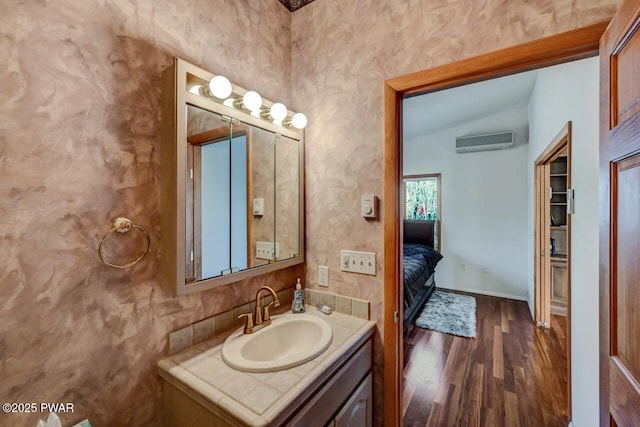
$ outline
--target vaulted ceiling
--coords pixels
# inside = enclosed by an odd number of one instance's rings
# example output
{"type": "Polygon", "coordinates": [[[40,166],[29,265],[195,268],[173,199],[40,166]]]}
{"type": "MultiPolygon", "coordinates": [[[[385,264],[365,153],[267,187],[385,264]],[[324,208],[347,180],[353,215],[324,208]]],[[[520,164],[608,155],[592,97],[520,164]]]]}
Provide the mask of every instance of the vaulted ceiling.
{"type": "Polygon", "coordinates": [[[286,8],[292,12],[293,12],[312,2],[313,0],[279,0],[286,8]]]}
{"type": "Polygon", "coordinates": [[[527,107],[537,78],[537,70],[531,71],[502,77],[408,98],[403,101],[403,132],[405,140],[409,140],[459,126],[466,123],[483,121],[481,125],[489,127],[477,133],[490,133],[528,126],[527,107]],[[498,113],[515,109],[523,109],[522,122],[508,124],[499,122],[498,113]]]}

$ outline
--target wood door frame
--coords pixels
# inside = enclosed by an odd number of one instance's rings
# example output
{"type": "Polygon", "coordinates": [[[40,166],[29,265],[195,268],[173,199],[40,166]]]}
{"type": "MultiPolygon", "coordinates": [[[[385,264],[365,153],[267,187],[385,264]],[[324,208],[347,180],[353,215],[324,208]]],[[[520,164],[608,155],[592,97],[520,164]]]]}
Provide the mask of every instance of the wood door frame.
{"type": "MultiPolygon", "coordinates": [[[[537,158],[534,163],[535,173],[534,181],[535,201],[534,226],[534,304],[535,322],[538,327],[542,323],[550,323],[550,302],[551,296],[550,287],[551,281],[550,256],[541,257],[541,252],[548,253],[550,230],[549,232],[550,220],[549,213],[550,209],[549,198],[549,176],[550,164],[566,151],[567,159],[567,189],[571,188],[572,136],[572,122],[569,121],[537,158]]],[[[567,411],[568,421],[572,421],[571,382],[571,368],[572,364],[571,345],[571,297],[572,293],[571,268],[571,215],[567,215],[566,231],[567,247],[567,321],[566,342],[567,378],[567,411]]]]}
{"type": "Polygon", "coordinates": [[[403,295],[402,282],[400,240],[402,223],[399,204],[401,187],[402,159],[402,99],[406,96],[432,92],[516,73],[598,55],[600,38],[608,25],[607,21],[523,44],[388,80],[384,84],[384,193],[383,197],[384,259],[384,301],[383,342],[384,372],[383,376],[384,426],[402,425],[401,409],[402,371],[402,317],[399,312],[403,295]]]}
{"type": "Polygon", "coordinates": [[[548,197],[548,188],[550,184],[549,172],[550,166],[544,163],[540,164],[536,163],[534,167],[534,188],[535,194],[534,209],[534,323],[539,327],[550,321],[550,291],[549,287],[550,271],[550,261],[546,261],[546,257],[541,257],[541,252],[544,250],[541,242],[545,242],[549,241],[549,223],[550,207],[548,203],[541,202],[548,197]],[[542,279],[547,277],[547,281],[542,279]]]}

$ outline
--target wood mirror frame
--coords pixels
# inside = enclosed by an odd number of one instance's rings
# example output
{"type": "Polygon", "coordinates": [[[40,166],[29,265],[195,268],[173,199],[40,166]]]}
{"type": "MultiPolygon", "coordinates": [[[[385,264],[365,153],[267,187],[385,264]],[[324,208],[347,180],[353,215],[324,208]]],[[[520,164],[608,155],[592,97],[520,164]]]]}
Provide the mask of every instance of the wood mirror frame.
{"type": "MultiPolygon", "coordinates": [[[[161,166],[162,171],[161,200],[161,257],[163,286],[176,295],[191,294],[304,263],[304,150],[303,131],[292,128],[277,125],[238,109],[229,107],[212,99],[188,91],[195,84],[205,84],[215,75],[179,58],[174,58],[174,63],[162,73],[161,166]],[[187,164],[187,104],[227,117],[231,120],[236,119],[248,125],[263,129],[299,142],[298,169],[298,232],[299,248],[296,257],[270,263],[240,271],[193,282],[187,275],[185,260],[187,259],[187,198],[186,194],[187,164]]],[[[248,90],[233,84],[233,93],[237,96],[242,96],[248,90]]],[[[268,100],[263,100],[263,107],[269,108],[273,103],[268,100]]]]}

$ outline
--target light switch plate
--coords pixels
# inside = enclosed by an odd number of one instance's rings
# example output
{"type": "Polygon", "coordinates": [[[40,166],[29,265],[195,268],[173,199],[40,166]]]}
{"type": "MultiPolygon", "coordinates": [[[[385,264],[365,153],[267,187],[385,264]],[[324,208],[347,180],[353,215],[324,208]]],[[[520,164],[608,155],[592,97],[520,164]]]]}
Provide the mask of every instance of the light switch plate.
{"type": "Polygon", "coordinates": [[[328,277],[329,273],[328,268],[327,266],[319,266],[318,269],[318,274],[319,286],[328,287],[329,285],[328,277]]]}
{"type": "Polygon", "coordinates": [[[263,216],[264,214],[264,199],[260,198],[255,198],[254,200],[253,198],[253,203],[252,212],[254,216],[263,216]]]}
{"type": "Polygon", "coordinates": [[[342,250],[341,251],[341,271],[371,275],[376,275],[376,253],[343,250],[342,250]]]}
{"type": "Polygon", "coordinates": [[[268,242],[256,241],[256,258],[258,259],[273,260],[279,258],[279,243],[276,243],[268,242]]]}

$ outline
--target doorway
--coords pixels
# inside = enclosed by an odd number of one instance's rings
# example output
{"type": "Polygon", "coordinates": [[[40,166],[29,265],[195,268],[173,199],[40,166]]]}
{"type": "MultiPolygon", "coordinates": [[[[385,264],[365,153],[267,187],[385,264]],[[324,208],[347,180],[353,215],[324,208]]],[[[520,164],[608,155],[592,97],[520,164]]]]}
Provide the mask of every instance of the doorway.
{"type": "Polygon", "coordinates": [[[535,161],[534,182],[535,195],[534,242],[534,321],[540,329],[556,329],[552,331],[566,337],[567,385],[567,414],[571,420],[571,213],[573,213],[573,192],[571,188],[572,130],[572,123],[568,122],[535,161]]]}
{"type": "Polygon", "coordinates": [[[402,289],[396,285],[402,283],[400,250],[399,245],[402,225],[399,220],[398,203],[401,178],[399,161],[402,157],[401,130],[402,98],[407,95],[443,89],[512,73],[594,56],[598,51],[599,40],[608,23],[601,23],[592,26],[474,58],[387,81],[385,85],[385,134],[384,231],[385,237],[384,274],[385,290],[384,379],[385,425],[401,425],[401,380],[402,342],[401,337],[402,319],[396,322],[399,307],[402,300],[402,289]]]}

